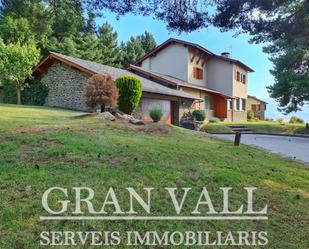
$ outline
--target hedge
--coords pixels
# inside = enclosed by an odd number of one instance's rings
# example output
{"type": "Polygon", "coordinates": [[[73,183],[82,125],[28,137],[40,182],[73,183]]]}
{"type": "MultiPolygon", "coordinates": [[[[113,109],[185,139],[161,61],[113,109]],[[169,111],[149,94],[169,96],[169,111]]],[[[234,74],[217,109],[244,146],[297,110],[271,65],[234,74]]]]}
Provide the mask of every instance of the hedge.
{"type": "MultiPolygon", "coordinates": [[[[21,97],[22,95],[22,104],[29,105],[44,105],[46,99],[48,95],[48,87],[45,85],[41,83],[41,79],[40,77],[36,77],[36,78],[31,79],[27,82],[29,86],[25,88],[22,92],[21,97]]],[[[6,81],[2,81],[3,89],[3,102],[5,103],[16,104],[17,102],[17,95],[15,86],[11,83],[6,81]]]]}
{"type": "Polygon", "coordinates": [[[138,105],[142,95],[142,90],[141,83],[139,79],[133,76],[119,76],[115,81],[117,87],[119,91],[118,106],[118,108],[122,111],[127,114],[132,114],[132,113],[138,105]]]}

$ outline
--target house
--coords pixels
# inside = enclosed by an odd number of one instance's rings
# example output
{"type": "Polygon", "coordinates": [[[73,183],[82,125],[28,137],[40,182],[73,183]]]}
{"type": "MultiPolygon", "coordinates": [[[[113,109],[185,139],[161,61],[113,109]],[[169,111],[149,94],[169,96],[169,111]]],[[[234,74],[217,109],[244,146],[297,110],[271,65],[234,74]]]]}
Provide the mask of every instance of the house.
{"type": "Polygon", "coordinates": [[[246,113],[248,97],[248,74],[254,71],[243,63],[230,57],[229,52],[218,55],[196,44],[176,39],[169,39],[138,60],[134,65],[130,65],[126,70],[108,66],[52,52],[43,59],[33,70],[33,75],[41,75],[43,83],[49,87],[49,93],[45,105],[85,111],[92,111],[85,105],[84,90],[87,80],[94,74],[110,74],[114,80],[121,75],[133,75],[141,80],[143,95],[135,115],[145,120],[150,120],[149,111],[155,107],[160,107],[164,112],[163,118],[166,122],[178,125],[186,112],[196,109],[205,110],[207,119],[216,118],[226,121],[245,121],[247,117],[246,113]]]}
{"type": "Polygon", "coordinates": [[[148,77],[148,79],[165,81],[167,86],[195,96],[204,100],[196,103],[195,101],[193,108],[205,110],[207,118],[217,117],[221,120],[230,121],[245,121],[247,117],[246,112],[246,104],[248,96],[248,74],[255,71],[240,61],[231,58],[229,53],[222,53],[220,56],[196,44],[172,38],[163,43],[141,58],[133,65],[129,67],[129,70],[148,77]]]}
{"type": "Polygon", "coordinates": [[[202,99],[189,93],[173,89],[129,71],[100,64],[93,62],[51,52],[33,69],[33,76],[41,76],[42,83],[48,86],[49,90],[45,105],[52,107],[58,107],[76,110],[87,111],[95,111],[90,109],[85,105],[84,90],[87,81],[93,74],[110,74],[114,80],[118,77],[124,75],[133,75],[141,80],[142,90],[142,98],[136,112],[136,116],[149,121],[149,111],[155,107],[159,107],[164,111],[163,120],[167,122],[178,125],[181,116],[185,109],[190,107],[197,101],[202,101],[202,99]]]}
{"type": "Polygon", "coordinates": [[[247,110],[251,110],[254,112],[254,116],[259,119],[262,120],[266,119],[265,118],[265,114],[267,102],[264,101],[254,96],[248,95],[247,104],[247,110]]]}

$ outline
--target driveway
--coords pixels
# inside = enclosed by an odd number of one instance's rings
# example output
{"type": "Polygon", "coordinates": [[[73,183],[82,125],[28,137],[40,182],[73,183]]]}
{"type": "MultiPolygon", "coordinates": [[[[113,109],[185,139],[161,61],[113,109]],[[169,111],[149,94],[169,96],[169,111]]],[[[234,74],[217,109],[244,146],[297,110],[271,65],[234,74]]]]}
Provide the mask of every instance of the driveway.
{"type": "MultiPolygon", "coordinates": [[[[274,153],[278,153],[288,157],[302,161],[309,164],[309,138],[283,136],[261,135],[249,134],[241,134],[241,143],[249,145],[252,145],[260,147],[274,153]]],[[[217,134],[213,136],[220,138],[230,140],[234,140],[235,135],[217,134]]]]}

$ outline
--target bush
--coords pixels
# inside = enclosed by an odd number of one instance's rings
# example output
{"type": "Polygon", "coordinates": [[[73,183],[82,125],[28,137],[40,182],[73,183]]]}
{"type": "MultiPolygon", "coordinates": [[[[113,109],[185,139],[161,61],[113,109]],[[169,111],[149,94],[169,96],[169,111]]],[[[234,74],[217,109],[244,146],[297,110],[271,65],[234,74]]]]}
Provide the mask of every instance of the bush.
{"type": "Polygon", "coordinates": [[[294,116],[290,118],[289,123],[292,124],[304,124],[305,123],[304,120],[295,116],[294,116]]]}
{"type": "Polygon", "coordinates": [[[248,110],[247,113],[247,119],[248,121],[252,121],[254,118],[254,112],[252,110],[248,110]]]}
{"type": "Polygon", "coordinates": [[[107,74],[106,75],[100,74],[95,74],[88,80],[86,85],[84,94],[85,96],[85,102],[88,107],[93,108],[97,107],[99,105],[101,108],[101,112],[105,112],[105,106],[108,105],[109,107],[113,107],[116,105],[118,96],[118,90],[116,86],[114,81],[112,79],[111,75],[107,74]]]}
{"type": "MultiPolygon", "coordinates": [[[[46,99],[48,95],[48,87],[41,82],[41,78],[40,77],[36,77],[32,79],[29,79],[27,83],[28,85],[21,93],[22,104],[29,105],[44,105],[46,99]]],[[[15,86],[12,83],[4,81],[2,82],[3,88],[3,102],[5,103],[16,104],[17,102],[17,94],[15,86]]]]}
{"type": "Polygon", "coordinates": [[[153,121],[154,122],[159,122],[161,119],[163,115],[163,111],[159,108],[155,108],[151,110],[150,110],[149,114],[153,121]]]}
{"type": "Polygon", "coordinates": [[[210,118],[209,123],[219,123],[219,120],[217,119],[211,119],[210,118]]]}
{"type": "Polygon", "coordinates": [[[205,119],[205,111],[201,110],[194,110],[192,113],[192,114],[195,118],[197,121],[204,121],[205,119]]]}
{"type": "Polygon", "coordinates": [[[127,114],[132,114],[132,113],[138,105],[142,95],[142,89],[140,80],[138,78],[131,76],[120,76],[115,80],[117,88],[119,89],[119,91],[118,106],[120,110],[127,114]]]}
{"type": "Polygon", "coordinates": [[[276,121],[280,124],[284,124],[284,119],[282,118],[278,118],[276,121]]]}

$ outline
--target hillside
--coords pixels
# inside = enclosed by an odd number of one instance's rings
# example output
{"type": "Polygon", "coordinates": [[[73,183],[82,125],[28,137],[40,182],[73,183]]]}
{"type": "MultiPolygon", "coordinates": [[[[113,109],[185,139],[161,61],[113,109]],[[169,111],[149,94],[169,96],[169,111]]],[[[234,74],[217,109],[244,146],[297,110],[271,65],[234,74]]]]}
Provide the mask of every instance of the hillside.
{"type": "MultiPolygon", "coordinates": [[[[169,230],[188,231],[262,230],[268,232],[269,248],[307,249],[309,233],[309,172],[305,165],[247,146],[236,148],[229,142],[217,140],[204,133],[199,133],[161,124],[135,127],[123,121],[105,122],[74,112],[41,108],[0,105],[0,183],[1,187],[0,218],[0,248],[40,248],[39,237],[40,231],[59,230],[79,231],[98,230],[120,231],[135,230],[143,232],[149,230],[164,231],[169,230]],[[108,188],[113,185],[122,206],[128,207],[128,200],[123,190],[127,187],[133,187],[141,192],[144,187],[153,187],[160,192],[154,196],[153,214],[158,215],[168,215],[172,212],[167,199],[159,190],[168,187],[191,187],[194,191],[184,206],[186,216],[194,209],[200,190],[206,186],[209,191],[215,207],[222,208],[222,194],[219,187],[234,187],[230,195],[231,209],[236,210],[239,205],[247,200],[243,188],[247,186],[254,186],[258,188],[255,201],[257,209],[263,207],[265,203],[269,205],[268,220],[262,221],[109,221],[41,221],[39,217],[46,214],[42,207],[41,200],[43,192],[52,186],[56,186],[70,189],[77,186],[86,186],[95,189],[97,197],[94,203],[97,208],[108,188]]],[[[54,203],[54,208],[59,208],[59,203],[54,203]]],[[[124,245],[116,248],[127,248],[124,245]]]]}

